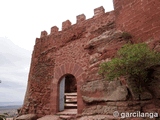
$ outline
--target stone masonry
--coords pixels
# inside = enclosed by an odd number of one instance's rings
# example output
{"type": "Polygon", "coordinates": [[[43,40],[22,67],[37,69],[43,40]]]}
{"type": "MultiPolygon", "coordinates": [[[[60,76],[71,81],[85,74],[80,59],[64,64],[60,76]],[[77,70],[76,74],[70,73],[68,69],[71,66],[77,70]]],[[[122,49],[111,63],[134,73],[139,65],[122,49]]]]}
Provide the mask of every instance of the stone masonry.
{"type": "MultiPolygon", "coordinates": [[[[20,114],[35,114],[39,117],[47,115],[56,114],[59,110],[59,85],[63,77],[70,75],[74,76],[76,80],[77,94],[78,114],[87,115],[99,114],[108,115],[112,115],[113,111],[117,110],[121,112],[126,111],[155,111],[160,113],[159,100],[160,97],[157,91],[160,91],[160,87],[153,88],[160,81],[158,77],[158,81],[154,85],[150,85],[150,88],[153,92],[146,91],[142,94],[137,96],[133,91],[130,83],[125,80],[123,81],[114,81],[112,82],[104,81],[103,76],[99,75],[98,72],[99,64],[105,61],[110,61],[115,55],[117,51],[123,45],[129,42],[135,43],[144,41],[153,49],[160,51],[159,41],[160,39],[160,6],[160,0],[113,0],[115,10],[107,13],[102,6],[98,8],[94,9],[94,16],[91,18],[86,20],[85,14],[77,15],[77,23],[72,25],[72,24],[68,19],[62,23],[62,31],[59,31],[59,27],[53,26],[49,35],[46,30],[41,32],[40,38],[36,38],[36,40],[32,57],[28,81],[28,84],[23,106],[21,109],[20,114]],[[122,36],[123,32],[127,32],[132,35],[132,38],[125,38],[122,36]]],[[[158,71],[160,69],[154,68],[158,71]]]]}

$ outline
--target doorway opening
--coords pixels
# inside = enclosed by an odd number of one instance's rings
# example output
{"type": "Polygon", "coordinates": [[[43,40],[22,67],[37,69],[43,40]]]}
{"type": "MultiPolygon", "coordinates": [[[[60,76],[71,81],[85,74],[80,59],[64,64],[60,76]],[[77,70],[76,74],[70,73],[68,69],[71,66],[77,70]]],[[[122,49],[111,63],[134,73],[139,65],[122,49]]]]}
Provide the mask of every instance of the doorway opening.
{"type": "Polygon", "coordinates": [[[76,79],[73,75],[69,74],[65,75],[61,80],[59,86],[59,111],[62,111],[66,109],[77,109],[77,84],[76,79]]]}

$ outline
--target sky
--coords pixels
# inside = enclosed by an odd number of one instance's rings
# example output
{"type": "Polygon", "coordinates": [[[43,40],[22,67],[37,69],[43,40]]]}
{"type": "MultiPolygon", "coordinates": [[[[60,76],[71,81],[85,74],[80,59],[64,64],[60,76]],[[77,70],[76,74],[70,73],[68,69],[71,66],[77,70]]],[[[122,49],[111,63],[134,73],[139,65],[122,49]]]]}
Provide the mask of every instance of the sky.
{"type": "Polygon", "coordinates": [[[26,90],[31,59],[31,56],[35,42],[35,39],[40,37],[41,31],[46,30],[49,34],[51,26],[57,26],[61,31],[62,23],[67,20],[70,20],[72,24],[76,24],[76,16],[81,14],[85,14],[87,19],[91,18],[94,14],[93,10],[98,7],[103,6],[106,12],[113,10],[113,5],[112,0],[54,0],[0,0],[0,80],[2,81],[0,84],[0,102],[12,102],[23,101],[26,90]]]}

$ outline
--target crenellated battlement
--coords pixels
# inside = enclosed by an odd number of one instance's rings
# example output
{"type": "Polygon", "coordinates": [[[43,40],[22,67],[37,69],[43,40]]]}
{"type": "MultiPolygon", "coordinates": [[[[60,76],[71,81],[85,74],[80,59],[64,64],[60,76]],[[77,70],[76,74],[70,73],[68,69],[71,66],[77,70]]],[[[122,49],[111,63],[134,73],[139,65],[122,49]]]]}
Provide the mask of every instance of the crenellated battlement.
{"type": "Polygon", "coordinates": [[[102,5],[101,7],[99,7],[95,9],[94,10],[94,17],[98,17],[104,14],[105,12],[105,10],[102,5]]]}
{"type": "Polygon", "coordinates": [[[50,35],[51,34],[53,34],[58,32],[59,28],[57,26],[53,26],[51,29],[50,35]]]}
{"type": "Polygon", "coordinates": [[[45,30],[41,32],[41,38],[47,36],[48,35],[47,30],[46,32],[45,30]]]}
{"type": "Polygon", "coordinates": [[[86,16],[83,14],[81,14],[77,16],[76,15],[77,21],[76,23],[79,23],[86,20],[86,16]]]}
{"type": "Polygon", "coordinates": [[[62,25],[62,31],[70,27],[72,24],[69,20],[67,20],[63,22],[62,25]]]}
{"type": "MultiPolygon", "coordinates": [[[[99,7],[94,9],[94,14],[93,19],[99,17],[104,14],[105,14],[105,8],[104,10],[103,6],[101,6],[99,7]]],[[[86,19],[86,16],[83,14],[79,14],[81,15],[77,15],[76,18],[76,24],[75,25],[85,21],[89,19],[86,19]]],[[[67,21],[62,22],[62,31],[63,31],[67,29],[72,26],[72,24],[69,20],[65,20],[67,21]]],[[[58,32],[59,32],[59,28],[57,26],[53,26],[51,29],[51,30],[50,34],[54,34],[58,32]]],[[[42,31],[40,37],[40,38],[44,37],[48,35],[47,31],[42,31]]]]}

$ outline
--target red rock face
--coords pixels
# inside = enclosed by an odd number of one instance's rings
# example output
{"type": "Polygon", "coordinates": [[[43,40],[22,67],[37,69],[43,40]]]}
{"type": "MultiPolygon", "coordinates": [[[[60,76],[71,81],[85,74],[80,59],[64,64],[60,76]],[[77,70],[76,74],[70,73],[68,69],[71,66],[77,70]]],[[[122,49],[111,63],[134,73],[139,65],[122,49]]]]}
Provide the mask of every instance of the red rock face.
{"type": "MultiPolygon", "coordinates": [[[[132,42],[136,42],[137,38],[141,38],[143,41],[151,38],[158,39],[160,34],[160,26],[158,20],[160,19],[159,10],[159,1],[155,0],[140,0],[114,0],[115,11],[104,13],[104,8],[102,7],[96,8],[94,11],[94,16],[87,20],[84,14],[77,16],[77,24],[72,25],[70,21],[68,20],[62,23],[62,31],[58,31],[58,28],[55,26],[51,28],[51,33],[48,35],[46,31],[42,31],[39,39],[37,37],[33,52],[28,82],[27,90],[23,106],[21,110],[20,114],[34,114],[38,115],[38,117],[50,114],[56,114],[59,110],[59,84],[63,77],[69,76],[74,78],[68,78],[66,85],[70,87],[65,87],[66,91],[71,91],[76,89],[77,95],[78,113],[88,114],[84,111],[90,111],[95,108],[98,110],[93,113],[98,114],[101,107],[103,112],[107,109],[104,102],[105,97],[100,90],[95,95],[92,90],[92,96],[97,103],[90,109],[87,103],[90,99],[89,93],[84,93],[82,86],[89,82],[95,81],[104,79],[98,73],[99,64],[105,61],[111,60],[115,55],[118,49],[123,45],[130,41],[129,39],[125,39],[121,36],[123,30],[129,32],[133,37],[132,42]],[[97,106],[99,98],[101,99],[99,105],[97,106]],[[84,98],[88,98],[86,100],[87,102],[85,102],[84,98]],[[83,94],[86,97],[82,97],[83,94]]],[[[118,102],[111,102],[106,104],[113,110],[116,108],[128,110],[129,103],[133,101],[125,101],[126,95],[121,99],[122,96],[117,97],[118,102]],[[122,103],[127,104],[128,106],[121,106],[121,101],[122,100],[122,103]]],[[[154,45],[155,42],[151,42],[151,47],[159,50],[160,47],[154,45]]],[[[134,111],[135,110],[141,110],[140,106],[136,104],[134,111]]],[[[102,86],[97,86],[100,88],[102,86]]],[[[124,93],[128,93],[127,91],[124,93]]],[[[118,94],[113,92],[114,94],[118,94]]],[[[126,88],[123,89],[127,90],[126,88]]]]}

